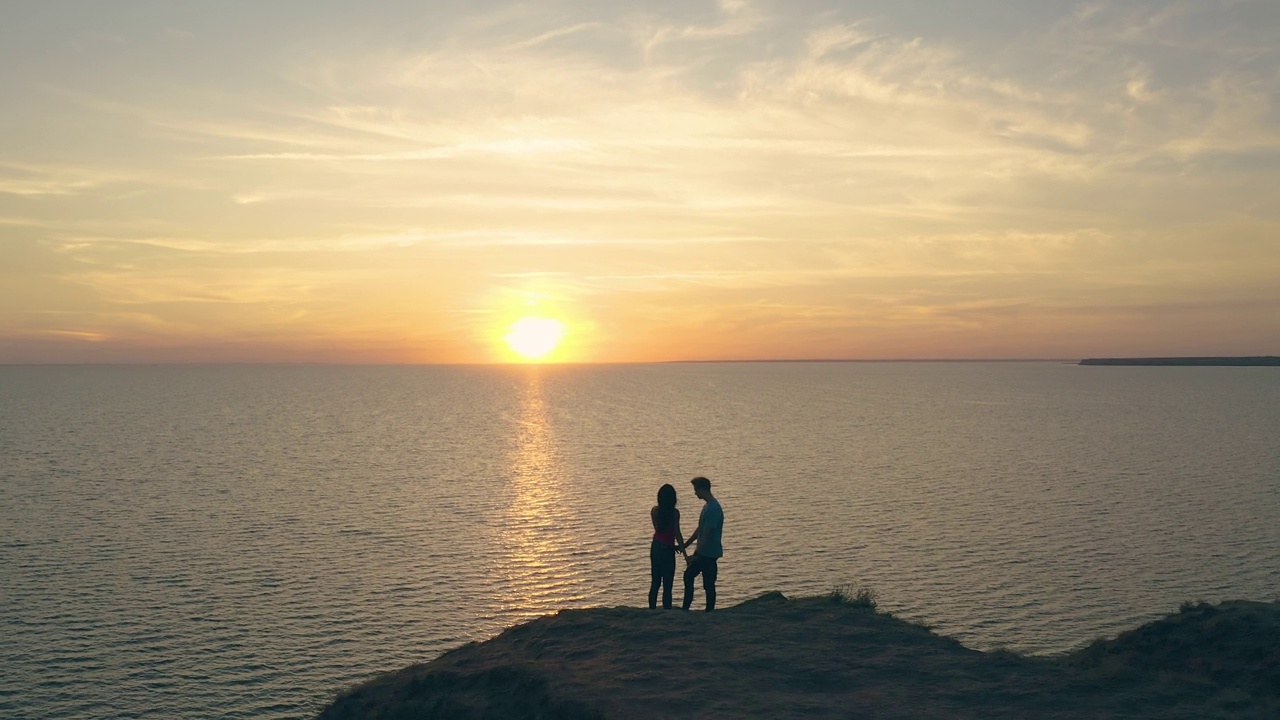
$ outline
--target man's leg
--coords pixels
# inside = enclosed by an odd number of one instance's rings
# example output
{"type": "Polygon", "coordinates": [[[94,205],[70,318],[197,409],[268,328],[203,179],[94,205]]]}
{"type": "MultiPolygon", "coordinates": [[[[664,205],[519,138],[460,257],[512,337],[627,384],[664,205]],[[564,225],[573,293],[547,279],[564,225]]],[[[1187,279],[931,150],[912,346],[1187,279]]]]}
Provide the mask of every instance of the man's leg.
{"type": "Polygon", "coordinates": [[[692,603],[694,590],[694,580],[701,571],[701,558],[695,556],[688,564],[683,576],[684,584],[684,596],[682,605],[682,609],[689,610],[692,603]]]}
{"type": "Polygon", "coordinates": [[[703,585],[706,596],[706,611],[710,612],[714,610],[716,601],[716,583],[718,572],[718,559],[714,558],[707,558],[703,570],[703,585]]]}

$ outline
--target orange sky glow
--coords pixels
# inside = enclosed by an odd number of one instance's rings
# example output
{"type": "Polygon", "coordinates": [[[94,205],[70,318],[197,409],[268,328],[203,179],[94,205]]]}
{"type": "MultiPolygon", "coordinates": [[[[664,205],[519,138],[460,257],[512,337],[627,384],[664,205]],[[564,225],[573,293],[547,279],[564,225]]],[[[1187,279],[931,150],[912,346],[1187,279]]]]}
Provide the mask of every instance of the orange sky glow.
{"type": "Polygon", "coordinates": [[[115,3],[14,3],[0,12],[0,362],[335,362],[368,363],[615,362],[730,359],[1075,358],[1091,356],[1280,354],[1280,5],[1270,1],[1005,3],[992,0],[923,4],[811,1],[378,3],[376,9],[324,1],[221,6],[126,0],[115,3]],[[512,327],[528,317],[555,322],[528,330],[513,341],[512,327]]]}

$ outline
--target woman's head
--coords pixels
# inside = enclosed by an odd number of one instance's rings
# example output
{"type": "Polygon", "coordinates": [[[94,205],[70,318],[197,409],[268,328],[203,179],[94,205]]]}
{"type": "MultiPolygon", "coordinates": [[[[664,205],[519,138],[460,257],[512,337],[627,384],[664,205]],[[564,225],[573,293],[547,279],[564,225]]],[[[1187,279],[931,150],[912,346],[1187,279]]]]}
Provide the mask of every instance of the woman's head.
{"type": "Polygon", "coordinates": [[[657,495],[657,503],[660,508],[674,508],[677,503],[677,496],[675,488],[669,484],[664,484],[659,489],[657,495]]]}

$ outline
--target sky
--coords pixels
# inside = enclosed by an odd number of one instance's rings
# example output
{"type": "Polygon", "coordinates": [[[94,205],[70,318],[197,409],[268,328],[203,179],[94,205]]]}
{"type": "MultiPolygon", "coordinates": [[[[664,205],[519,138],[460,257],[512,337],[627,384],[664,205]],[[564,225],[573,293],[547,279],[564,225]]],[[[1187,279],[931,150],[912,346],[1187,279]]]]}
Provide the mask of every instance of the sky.
{"type": "Polygon", "coordinates": [[[1179,2],[709,0],[480,2],[283,0],[6,0],[0,7],[0,363],[193,362],[473,363],[521,360],[506,340],[520,321],[557,322],[559,343],[543,360],[586,362],[746,359],[1052,358],[1280,354],[1280,4],[1272,0],[1199,0],[1179,2]]]}

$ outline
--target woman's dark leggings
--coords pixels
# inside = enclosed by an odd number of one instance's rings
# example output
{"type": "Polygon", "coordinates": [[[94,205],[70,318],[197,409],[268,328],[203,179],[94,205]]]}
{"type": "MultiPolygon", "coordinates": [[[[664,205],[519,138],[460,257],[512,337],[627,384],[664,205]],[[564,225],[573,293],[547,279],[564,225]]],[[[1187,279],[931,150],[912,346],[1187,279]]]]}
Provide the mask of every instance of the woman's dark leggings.
{"type": "Polygon", "coordinates": [[[650,608],[656,608],[657,595],[660,585],[663,592],[663,607],[669,610],[672,606],[672,590],[676,565],[674,548],[654,540],[651,544],[650,556],[651,564],[651,582],[648,598],[650,608]]]}

